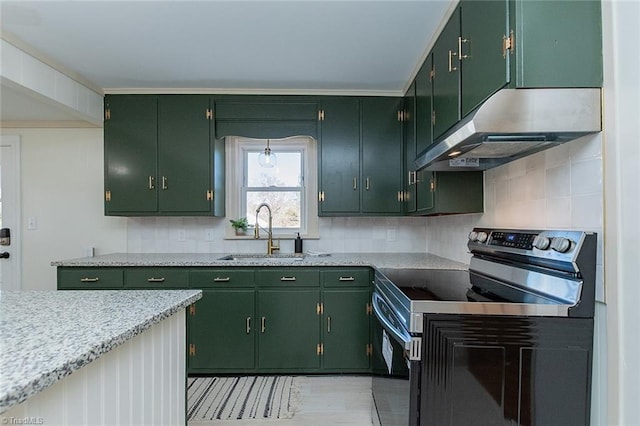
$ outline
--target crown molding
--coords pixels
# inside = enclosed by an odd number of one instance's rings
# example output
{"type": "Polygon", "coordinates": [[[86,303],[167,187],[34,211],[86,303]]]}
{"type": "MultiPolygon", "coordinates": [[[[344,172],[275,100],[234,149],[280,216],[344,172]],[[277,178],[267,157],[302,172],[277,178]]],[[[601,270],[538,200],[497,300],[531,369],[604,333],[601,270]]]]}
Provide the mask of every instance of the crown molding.
{"type": "Polygon", "coordinates": [[[402,97],[405,93],[400,90],[331,90],[299,89],[254,89],[232,88],[104,88],[104,94],[202,94],[219,95],[223,94],[240,95],[295,95],[318,96],[373,96],[396,97],[402,97]]]}

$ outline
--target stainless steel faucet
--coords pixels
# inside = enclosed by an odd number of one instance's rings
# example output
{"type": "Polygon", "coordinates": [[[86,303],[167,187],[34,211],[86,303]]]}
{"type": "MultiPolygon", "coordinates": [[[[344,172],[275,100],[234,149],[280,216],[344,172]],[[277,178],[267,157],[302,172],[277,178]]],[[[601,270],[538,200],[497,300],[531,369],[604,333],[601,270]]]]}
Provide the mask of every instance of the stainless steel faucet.
{"type": "Polygon", "coordinates": [[[259,239],[260,235],[259,231],[260,227],[258,220],[258,216],[262,208],[262,207],[266,207],[268,211],[268,227],[267,254],[270,255],[275,251],[281,250],[279,244],[275,245],[273,241],[272,222],[272,211],[270,206],[266,203],[261,203],[258,207],[256,211],[256,215],[254,237],[255,239],[259,239]]]}

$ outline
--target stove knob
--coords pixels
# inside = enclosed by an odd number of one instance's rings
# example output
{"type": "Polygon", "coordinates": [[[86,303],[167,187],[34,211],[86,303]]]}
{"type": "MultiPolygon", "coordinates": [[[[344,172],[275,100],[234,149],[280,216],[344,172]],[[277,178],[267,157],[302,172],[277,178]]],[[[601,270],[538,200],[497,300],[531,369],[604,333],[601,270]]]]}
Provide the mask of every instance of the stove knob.
{"type": "Polygon", "coordinates": [[[566,252],[570,249],[571,245],[571,244],[570,240],[560,237],[556,237],[558,238],[554,238],[551,244],[551,248],[556,251],[561,253],[565,253],[566,252]]]}
{"type": "Polygon", "coordinates": [[[533,246],[538,249],[543,250],[547,250],[549,247],[551,242],[549,238],[544,236],[538,235],[537,235],[534,240],[533,242],[533,246]]]}
{"type": "Polygon", "coordinates": [[[478,236],[478,233],[475,231],[473,231],[469,233],[468,238],[471,241],[476,241],[478,236]]]}
{"type": "Polygon", "coordinates": [[[487,233],[482,231],[478,233],[477,240],[478,242],[483,243],[486,241],[487,241],[488,237],[487,233]]]}

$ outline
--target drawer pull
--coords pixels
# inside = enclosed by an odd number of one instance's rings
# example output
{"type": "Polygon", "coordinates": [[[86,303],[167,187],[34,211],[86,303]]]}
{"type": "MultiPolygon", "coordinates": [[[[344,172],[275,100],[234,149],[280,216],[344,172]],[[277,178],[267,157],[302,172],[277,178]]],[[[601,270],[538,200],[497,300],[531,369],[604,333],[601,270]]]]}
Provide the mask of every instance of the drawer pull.
{"type": "Polygon", "coordinates": [[[355,278],[353,277],[339,277],[339,281],[355,281],[355,278]]]}
{"type": "Polygon", "coordinates": [[[284,277],[284,276],[280,278],[280,281],[296,281],[296,277],[295,276],[293,277],[284,277]]]}
{"type": "Polygon", "coordinates": [[[250,334],[251,330],[251,317],[247,317],[246,320],[246,334],[250,334]]]}
{"type": "Polygon", "coordinates": [[[98,282],[99,280],[99,278],[98,277],[94,278],[90,278],[86,277],[85,278],[81,278],[80,281],[84,283],[89,283],[98,282]]]}
{"type": "Polygon", "coordinates": [[[164,277],[160,278],[155,278],[151,277],[153,278],[148,278],[147,281],[150,282],[164,282],[165,280],[165,278],[164,277]]]}
{"type": "Polygon", "coordinates": [[[214,280],[214,282],[228,282],[230,281],[230,277],[215,277],[214,280]]]}

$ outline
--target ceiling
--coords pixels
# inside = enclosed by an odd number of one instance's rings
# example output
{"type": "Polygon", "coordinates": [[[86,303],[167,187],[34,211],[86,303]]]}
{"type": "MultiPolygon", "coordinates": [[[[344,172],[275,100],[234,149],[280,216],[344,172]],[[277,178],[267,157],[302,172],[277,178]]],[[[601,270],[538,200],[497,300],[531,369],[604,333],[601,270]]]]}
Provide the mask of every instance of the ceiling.
{"type": "MultiPolygon", "coordinates": [[[[454,0],[372,1],[315,1],[307,0],[269,1],[10,1],[0,0],[0,22],[4,36],[14,37],[71,73],[79,75],[90,84],[106,93],[158,91],[162,92],[190,91],[239,93],[258,93],[401,94],[409,83],[454,0]]],[[[0,118],[16,118],[32,99],[14,101],[15,94],[3,85],[0,118]]],[[[25,111],[32,115],[36,111],[27,107],[25,111]]]]}

